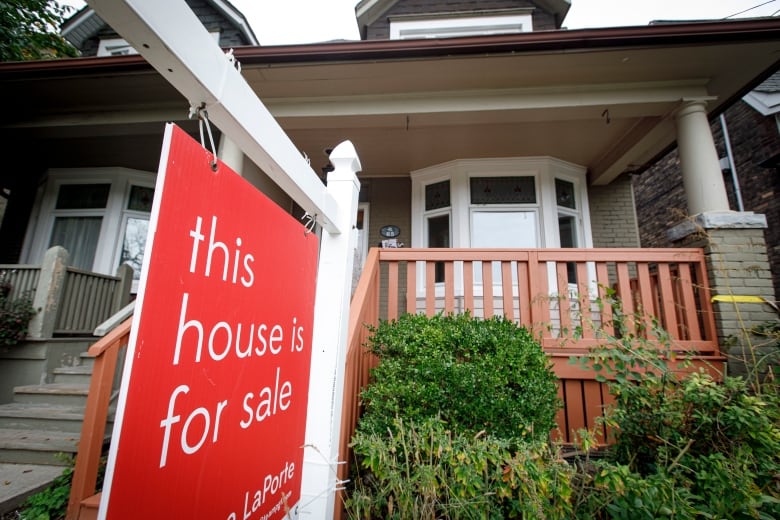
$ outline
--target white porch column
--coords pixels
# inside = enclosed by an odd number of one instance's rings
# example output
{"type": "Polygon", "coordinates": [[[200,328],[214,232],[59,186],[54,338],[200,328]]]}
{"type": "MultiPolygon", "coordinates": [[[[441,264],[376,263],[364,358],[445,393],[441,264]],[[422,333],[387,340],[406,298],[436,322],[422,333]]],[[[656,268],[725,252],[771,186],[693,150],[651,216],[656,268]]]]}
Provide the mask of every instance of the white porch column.
{"type": "Polygon", "coordinates": [[[357,234],[355,227],[360,183],[355,175],[361,168],[355,149],[348,140],[335,148],[329,157],[335,168],[327,177],[327,190],[337,202],[339,208],[337,226],[344,231],[339,235],[323,230],[317,278],[310,380],[300,507],[300,519],[323,520],[333,518],[337,483],[337,472],[343,398],[350,296],[354,255],[357,234]]]}
{"type": "Polygon", "coordinates": [[[698,100],[685,101],[676,114],[678,150],[681,165],[683,181],[690,214],[695,215],[712,211],[729,211],[729,204],[716,150],[705,108],[706,101],[698,100]]]}
{"type": "Polygon", "coordinates": [[[242,177],[243,175],[243,165],[244,155],[240,147],[223,133],[220,138],[220,141],[218,147],[218,155],[221,161],[242,177]]]}

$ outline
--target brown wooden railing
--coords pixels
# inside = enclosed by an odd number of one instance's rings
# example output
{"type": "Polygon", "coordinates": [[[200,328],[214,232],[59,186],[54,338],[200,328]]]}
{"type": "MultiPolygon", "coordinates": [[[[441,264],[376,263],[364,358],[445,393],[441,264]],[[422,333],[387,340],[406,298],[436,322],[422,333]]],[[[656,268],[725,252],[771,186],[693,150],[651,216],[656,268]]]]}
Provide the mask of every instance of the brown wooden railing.
{"type": "Polygon", "coordinates": [[[128,344],[132,318],[127,319],[91,346],[88,351],[89,355],[95,358],[85,410],[85,415],[78,447],[78,454],[76,459],[66,520],[79,520],[82,510],[82,502],[95,495],[98,469],[103,447],[110,403],[114,387],[114,381],[120,350],[128,344]]]}
{"type": "MultiPolygon", "coordinates": [[[[723,370],[723,359],[719,353],[703,252],[699,249],[547,249],[525,250],[487,249],[401,249],[371,249],[351,303],[340,459],[351,462],[349,443],[361,411],[359,393],[369,380],[369,370],[376,363],[363,347],[368,335],[367,325],[377,325],[380,319],[395,319],[404,312],[425,314],[470,312],[473,316],[488,317],[499,314],[532,330],[550,356],[554,370],[559,379],[559,395],[566,404],[558,414],[559,440],[571,443],[578,428],[592,427],[612,399],[605,386],[596,380],[594,374],[569,363],[570,356],[584,354],[607,337],[620,337],[622,326],[654,342],[654,325],[668,331],[672,349],[689,354],[692,370],[704,368],[717,374],[723,370]]],[[[340,478],[346,478],[348,469],[342,465],[340,478]]],[[[601,430],[601,439],[605,442],[606,432],[601,430]]]]}

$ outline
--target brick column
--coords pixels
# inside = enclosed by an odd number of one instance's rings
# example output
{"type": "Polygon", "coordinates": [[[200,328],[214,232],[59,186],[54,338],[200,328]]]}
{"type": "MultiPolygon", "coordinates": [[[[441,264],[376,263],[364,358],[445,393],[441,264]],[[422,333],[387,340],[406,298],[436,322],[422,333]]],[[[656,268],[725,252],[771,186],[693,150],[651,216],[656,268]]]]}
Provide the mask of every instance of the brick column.
{"type": "Polygon", "coordinates": [[[726,301],[713,301],[719,343],[722,353],[728,357],[729,375],[755,375],[753,368],[758,364],[761,372],[765,372],[767,363],[778,364],[780,352],[766,338],[750,333],[753,328],[764,323],[777,321],[779,315],[769,302],[774,303],[775,298],[763,229],[767,227],[765,216],[749,212],[715,212],[701,214],[669,231],[670,238],[684,241],[686,246],[703,247],[707,261],[708,277],[712,296],[725,297],[726,301]],[[761,298],[764,302],[740,301],[740,297],[761,298]]]}

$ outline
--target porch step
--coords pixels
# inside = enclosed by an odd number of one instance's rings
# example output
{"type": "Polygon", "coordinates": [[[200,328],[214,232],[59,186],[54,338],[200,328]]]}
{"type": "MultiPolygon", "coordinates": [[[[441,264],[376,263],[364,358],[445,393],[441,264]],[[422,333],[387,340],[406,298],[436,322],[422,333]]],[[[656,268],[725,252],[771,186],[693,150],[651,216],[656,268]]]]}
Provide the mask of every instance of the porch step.
{"type": "Polygon", "coordinates": [[[0,428],[0,463],[30,464],[69,465],[67,456],[76,454],[79,434],[70,432],[47,431],[24,429],[0,428]]]}
{"type": "Polygon", "coordinates": [[[14,388],[14,401],[20,403],[51,404],[55,404],[65,406],[75,406],[84,408],[89,390],[89,386],[84,384],[60,383],[51,383],[42,385],[32,385],[18,386],[14,388]]]}
{"type": "Polygon", "coordinates": [[[91,364],[89,365],[83,365],[68,367],[62,367],[56,368],[52,371],[54,380],[54,383],[82,385],[89,385],[93,368],[91,364]]]}
{"type": "Polygon", "coordinates": [[[42,431],[53,431],[68,432],[80,434],[84,412],[83,407],[58,405],[46,403],[24,403],[14,402],[0,405],[0,428],[21,429],[28,429],[42,431]]]}

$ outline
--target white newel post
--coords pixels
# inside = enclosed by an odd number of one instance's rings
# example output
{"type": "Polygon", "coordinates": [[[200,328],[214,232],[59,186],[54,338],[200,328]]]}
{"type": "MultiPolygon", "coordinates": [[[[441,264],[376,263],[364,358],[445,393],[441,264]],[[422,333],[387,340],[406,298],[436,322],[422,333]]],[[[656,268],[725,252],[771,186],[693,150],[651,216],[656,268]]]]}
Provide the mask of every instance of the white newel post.
{"type": "Polygon", "coordinates": [[[348,321],[353,262],[356,239],[354,228],[356,222],[359,182],[355,174],[362,168],[352,143],[346,140],[331,152],[330,159],[335,168],[327,177],[327,190],[337,202],[339,221],[336,225],[345,232],[336,235],[324,230],[321,244],[316,290],[311,368],[302,482],[300,517],[317,520],[333,518],[334,513],[339,443],[340,436],[348,321]]]}

